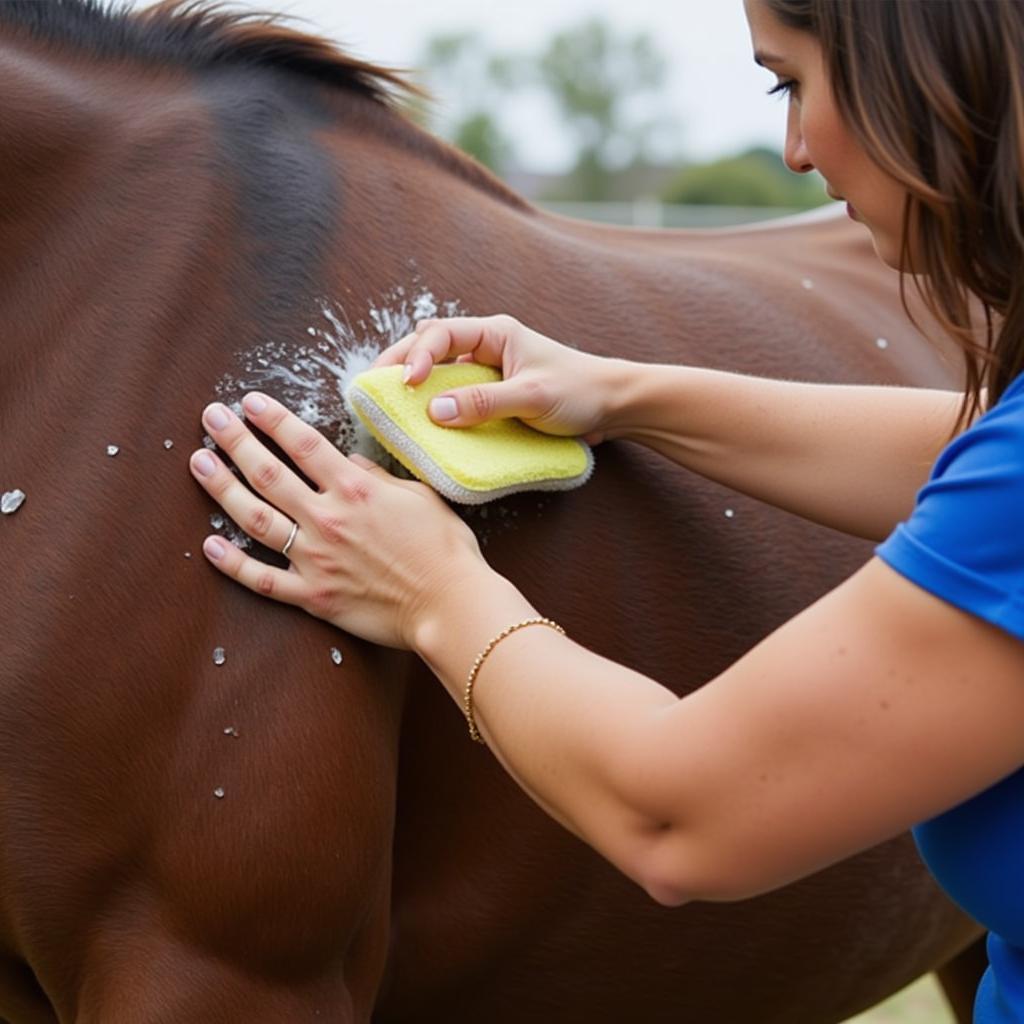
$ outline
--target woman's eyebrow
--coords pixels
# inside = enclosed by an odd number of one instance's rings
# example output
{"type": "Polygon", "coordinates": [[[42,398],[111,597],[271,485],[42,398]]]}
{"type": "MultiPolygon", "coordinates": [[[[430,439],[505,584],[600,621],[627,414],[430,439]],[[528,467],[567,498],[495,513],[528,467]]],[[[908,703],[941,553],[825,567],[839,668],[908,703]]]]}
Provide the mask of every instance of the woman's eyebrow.
{"type": "Polygon", "coordinates": [[[753,58],[758,65],[765,66],[775,63],[776,64],[784,62],[784,58],[762,51],[755,51],[753,58]]]}

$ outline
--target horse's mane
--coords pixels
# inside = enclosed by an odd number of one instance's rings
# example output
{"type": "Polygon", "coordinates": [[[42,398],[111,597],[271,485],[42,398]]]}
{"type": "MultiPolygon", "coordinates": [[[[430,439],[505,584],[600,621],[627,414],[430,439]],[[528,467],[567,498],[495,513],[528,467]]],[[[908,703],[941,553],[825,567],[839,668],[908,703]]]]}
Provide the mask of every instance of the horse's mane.
{"type": "Polygon", "coordinates": [[[414,127],[402,113],[402,101],[414,96],[429,99],[428,93],[405,78],[401,71],[366,62],[344,53],[328,40],[286,26],[281,15],[236,10],[214,0],[164,0],[138,12],[120,0],[0,0],[0,25],[14,25],[42,40],[89,50],[104,58],[134,57],[147,62],[173,63],[196,71],[233,66],[284,70],[364,97],[404,121],[409,144],[459,176],[516,206],[527,207],[524,200],[484,167],[461,152],[414,127]]]}

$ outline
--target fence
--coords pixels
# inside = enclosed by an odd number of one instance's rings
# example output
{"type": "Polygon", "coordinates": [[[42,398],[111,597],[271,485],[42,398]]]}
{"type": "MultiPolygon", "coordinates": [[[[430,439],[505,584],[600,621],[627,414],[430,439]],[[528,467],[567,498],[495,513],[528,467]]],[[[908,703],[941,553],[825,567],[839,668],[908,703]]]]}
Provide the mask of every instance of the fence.
{"type": "Polygon", "coordinates": [[[784,207],[746,207],[668,204],[649,199],[639,199],[631,202],[537,202],[538,206],[552,212],[575,218],[634,227],[672,227],[705,228],[727,226],[788,216],[802,211],[784,207]]]}

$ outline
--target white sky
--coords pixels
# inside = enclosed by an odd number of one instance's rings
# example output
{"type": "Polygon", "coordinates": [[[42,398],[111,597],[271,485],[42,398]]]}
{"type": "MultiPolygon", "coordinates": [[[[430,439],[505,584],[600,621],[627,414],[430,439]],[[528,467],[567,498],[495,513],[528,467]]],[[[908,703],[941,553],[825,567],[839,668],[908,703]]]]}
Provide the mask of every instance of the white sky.
{"type": "MultiPolygon", "coordinates": [[[[642,30],[652,35],[670,67],[662,109],[672,114],[680,125],[675,148],[687,159],[704,159],[733,152],[754,144],[782,145],[786,103],[764,95],[775,77],[754,65],[741,0],[502,0],[489,4],[487,0],[236,0],[236,6],[286,13],[301,18],[357,56],[377,63],[413,67],[428,37],[441,33],[479,31],[494,50],[538,51],[554,32],[593,16],[601,16],[615,28],[631,35],[642,30]]],[[[522,100],[508,104],[505,113],[523,163],[535,170],[564,170],[571,152],[561,139],[557,121],[535,102],[524,107],[522,100]]]]}

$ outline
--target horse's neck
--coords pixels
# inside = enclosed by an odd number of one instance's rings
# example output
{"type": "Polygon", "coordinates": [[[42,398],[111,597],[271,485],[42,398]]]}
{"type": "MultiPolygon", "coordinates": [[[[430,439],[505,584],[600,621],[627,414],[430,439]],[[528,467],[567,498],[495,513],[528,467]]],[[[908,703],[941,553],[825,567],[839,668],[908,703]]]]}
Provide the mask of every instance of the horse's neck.
{"type": "Polygon", "coordinates": [[[0,363],[17,360],[20,350],[35,353],[72,338],[74,350],[115,339],[122,325],[136,330],[141,324],[132,322],[141,303],[161,297],[152,293],[173,279],[155,272],[168,253],[153,246],[152,224],[180,245],[214,210],[201,210],[202,174],[185,193],[179,183],[202,166],[194,147],[173,152],[172,138],[201,137],[201,117],[195,104],[188,105],[184,88],[142,79],[131,86],[129,78],[88,62],[59,61],[40,48],[4,39],[0,44],[0,92],[6,98],[0,110],[0,318],[4,335],[0,363]]]}

